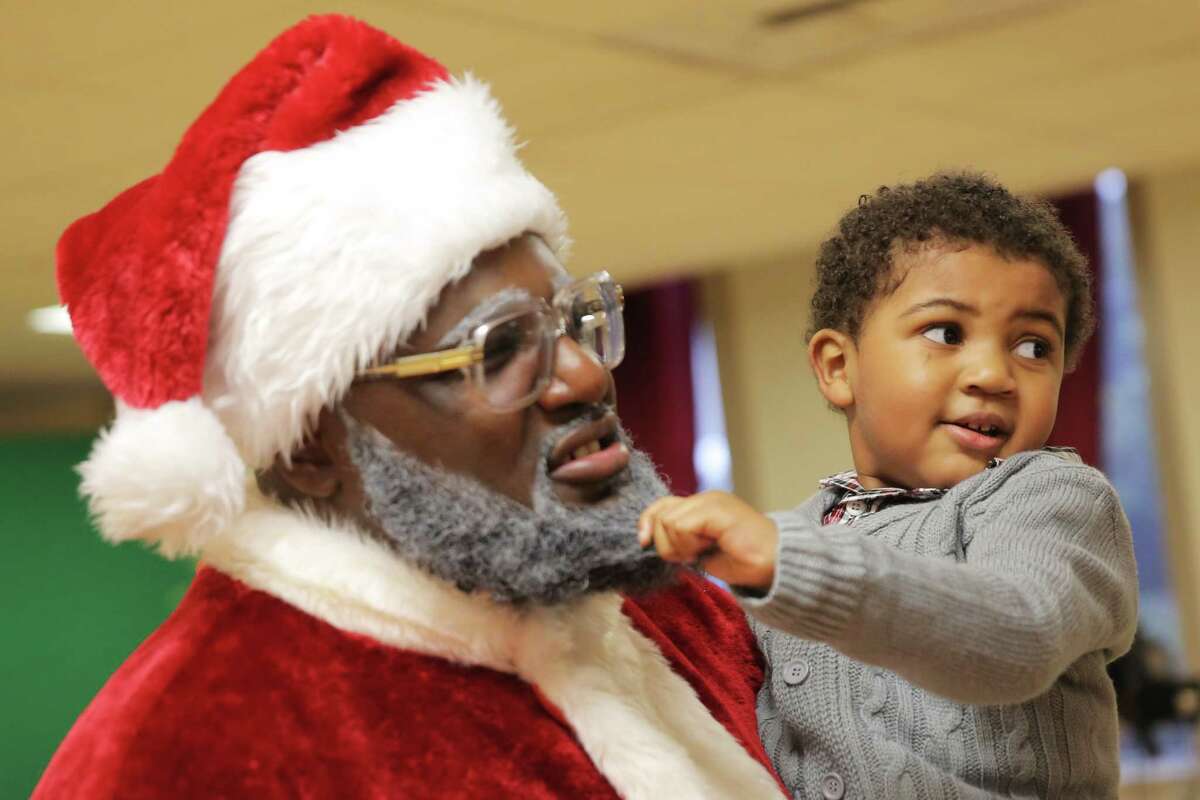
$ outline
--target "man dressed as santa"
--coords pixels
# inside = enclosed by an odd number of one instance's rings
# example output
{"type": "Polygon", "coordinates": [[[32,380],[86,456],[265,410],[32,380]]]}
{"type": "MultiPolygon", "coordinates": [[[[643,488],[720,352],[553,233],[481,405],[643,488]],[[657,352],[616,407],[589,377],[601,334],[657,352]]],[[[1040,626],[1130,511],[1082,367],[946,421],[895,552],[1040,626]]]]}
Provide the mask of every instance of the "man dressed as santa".
{"type": "Polygon", "coordinates": [[[117,417],[82,467],[84,492],[107,539],[150,541],[167,556],[196,555],[201,566],[177,611],[116,671],[67,736],[34,793],[37,798],[550,798],[766,798],[781,793],[756,735],[754,704],[763,673],[752,635],[735,603],[704,581],[639,551],[635,529],[639,511],[665,491],[647,459],[630,447],[615,415],[611,375],[624,350],[621,291],[604,272],[573,280],[564,270],[565,221],[553,195],[517,161],[512,133],[483,83],[450,77],[442,66],[374,28],[344,17],[313,17],[283,33],[238,74],[187,132],[167,167],[68,228],[58,247],[58,282],[82,348],[117,399],[117,417]]]}

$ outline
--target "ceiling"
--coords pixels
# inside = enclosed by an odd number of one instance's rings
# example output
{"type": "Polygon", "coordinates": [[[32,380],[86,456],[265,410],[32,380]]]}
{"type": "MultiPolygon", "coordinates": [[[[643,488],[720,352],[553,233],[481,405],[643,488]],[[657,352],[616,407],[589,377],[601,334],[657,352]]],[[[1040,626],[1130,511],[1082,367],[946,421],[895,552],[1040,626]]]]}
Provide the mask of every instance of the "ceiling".
{"type": "MultiPolygon", "coordinates": [[[[1100,169],[1117,164],[1134,176],[1200,163],[1200,3],[1195,0],[1052,2],[1045,0],[749,0],[641,0],[631,2],[360,0],[334,4],[435,56],[456,73],[469,69],[490,82],[523,139],[525,162],[556,192],[571,218],[577,269],[608,268],[626,282],[803,257],[858,195],[884,183],[954,166],[982,167],[1022,191],[1052,192],[1083,185],[1100,169]]],[[[0,226],[7,255],[0,270],[0,388],[87,381],[91,372],[69,338],[33,334],[24,324],[28,309],[54,303],[53,247],[66,224],[163,165],[184,129],[229,77],[278,31],[319,8],[291,0],[212,0],[189,4],[146,0],[26,2],[3,0],[7,44],[0,51],[0,100],[9,111],[4,133],[0,226]]]]}

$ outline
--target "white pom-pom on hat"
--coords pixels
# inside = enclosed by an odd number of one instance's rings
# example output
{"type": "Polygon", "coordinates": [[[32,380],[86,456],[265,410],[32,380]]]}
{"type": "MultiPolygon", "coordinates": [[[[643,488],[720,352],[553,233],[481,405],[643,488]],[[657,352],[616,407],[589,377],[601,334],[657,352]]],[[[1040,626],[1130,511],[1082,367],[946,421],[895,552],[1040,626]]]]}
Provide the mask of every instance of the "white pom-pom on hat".
{"type": "Polygon", "coordinates": [[[80,466],[83,493],[89,498],[89,507],[103,536],[111,542],[140,539],[155,543],[168,558],[198,552],[204,541],[230,524],[244,509],[247,471],[237,449],[214,414],[197,397],[183,401],[172,401],[153,409],[133,409],[118,403],[118,415],[113,425],[98,438],[87,461],[80,466]]]}

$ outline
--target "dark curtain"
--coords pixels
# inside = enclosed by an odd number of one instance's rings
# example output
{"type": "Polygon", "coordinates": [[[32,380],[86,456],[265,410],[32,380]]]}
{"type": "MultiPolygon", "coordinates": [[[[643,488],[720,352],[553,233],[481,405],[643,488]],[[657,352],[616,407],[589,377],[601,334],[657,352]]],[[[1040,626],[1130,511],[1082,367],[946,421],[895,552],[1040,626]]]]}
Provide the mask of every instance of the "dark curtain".
{"type": "Polygon", "coordinates": [[[692,281],[676,281],[627,292],[625,307],[627,346],[624,362],[614,371],[618,395],[618,406],[622,422],[632,435],[636,445],[648,453],[669,482],[673,493],[683,495],[694,493],[698,486],[692,458],[695,440],[693,393],[690,354],[691,329],[694,318],[694,287],[692,281]]]}
{"type": "MultiPolygon", "coordinates": [[[[1056,425],[1051,435],[1050,444],[1075,448],[1086,463],[1099,467],[1100,457],[1099,402],[1100,390],[1100,353],[1097,333],[1089,342],[1081,354],[1075,371],[1065,376],[1062,388],[1056,425]]],[[[1094,299],[1099,299],[1099,239],[1097,198],[1091,190],[1051,200],[1092,267],[1094,299]]],[[[1098,305],[1096,311],[1099,324],[1104,325],[1098,305]]]]}

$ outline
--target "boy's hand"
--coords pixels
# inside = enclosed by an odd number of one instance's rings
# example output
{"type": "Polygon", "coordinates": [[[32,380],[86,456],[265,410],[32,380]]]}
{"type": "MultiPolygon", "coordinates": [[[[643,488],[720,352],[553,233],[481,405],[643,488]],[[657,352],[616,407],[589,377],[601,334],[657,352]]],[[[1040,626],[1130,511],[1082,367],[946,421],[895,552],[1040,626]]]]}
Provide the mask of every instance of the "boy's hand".
{"type": "Polygon", "coordinates": [[[774,522],[736,497],[725,492],[709,491],[685,498],[667,497],[655,501],[641,515],[638,528],[639,541],[644,549],[652,545],[663,560],[682,563],[696,563],[711,575],[735,586],[768,590],[774,578],[778,531],[774,522]]]}

